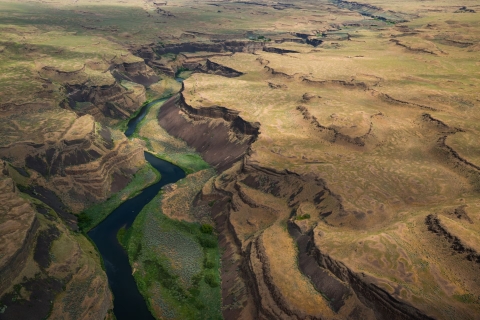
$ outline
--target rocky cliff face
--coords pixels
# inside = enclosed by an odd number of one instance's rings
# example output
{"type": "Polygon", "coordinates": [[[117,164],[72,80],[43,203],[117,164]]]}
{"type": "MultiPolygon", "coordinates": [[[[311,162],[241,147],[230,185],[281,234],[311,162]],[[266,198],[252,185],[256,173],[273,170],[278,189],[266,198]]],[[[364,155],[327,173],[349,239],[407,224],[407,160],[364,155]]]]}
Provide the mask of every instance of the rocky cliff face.
{"type": "Polygon", "coordinates": [[[243,75],[243,73],[231,68],[223,66],[214,62],[207,58],[205,66],[201,69],[202,71],[208,73],[215,74],[227,77],[238,77],[242,75],[243,75]]]}
{"type": "Polygon", "coordinates": [[[161,46],[157,46],[153,49],[156,53],[160,55],[168,53],[172,53],[177,54],[183,52],[197,52],[201,51],[210,52],[247,52],[251,53],[258,50],[262,50],[264,46],[264,42],[240,41],[235,41],[221,41],[210,43],[191,42],[175,44],[166,44],[161,46]]]}
{"type": "Polygon", "coordinates": [[[120,64],[114,65],[112,68],[112,75],[118,80],[125,80],[137,83],[143,85],[147,87],[155,82],[159,81],[159,78],[153,70],[142,61],[129,63],[125,62],[120,64]]]}
{"type": "MultiPolygon", "coordinates": [[[[114,81],[112,84],[97,86],[91,86],[83,84],[67,85],[68,108],[80,115],[90,114],[94,116],[95,120],[109,123],[113,119],[126,119],[132,115],[142,104],[146,99],[146,92],[143,86],[131,84],[129,89],[123,86],[118,82],[114,81]]],[[[149,81],[153,79],[140,75],[139,78],[149,81]]],[[[119,80],[123,77],[117,70],[119,80]]]]}
{"type": "Polygon", "coordinates": [[[252,124],[243,120],[236,112],[220,106],[197,109],[192,107],[187,104],[181,95],[169,100],[160,110],[158,117],[160,125],[164,128],[172,135],[182,139],[199,152],[205,160],[214,166],[217,170],[222,171],[230,167],[234,163],[243,157],[247,151],[249,146],[257,137],[259,130],[259,124],[256,123],[252,124]]]}
{"type": "Polygon", "coordinates": [[[0,198],[2,205],[0,208],[0,237],[2,245],[0,248],[0,294],[6,290],[12,283],[24,266],[35,239],[36,232],[39,226],[39,222],[37,218],[34,210],[26,200],[22,199],[18,190],[14,182],[9,176],[7,164],[1,160],[0,165],[0,198]]]}
{"type": "Polygon", "coordinates": [[[260,50],[264,50],[265,42],[244,41],[234,40],[215,40],[207,43],[199,42],[195,42],[175,43],[158,45],[152,44],[134,48],[130,48],[132,52],[139,57],[142,57],[149,66],[156,70],[169,76],[174,77],[177,71],[181,67],[191,70],[198,70],[203,72],[220,74],[230,76],[240,76],[242,73],[229,68],[223,69],[206,58],[216,53],[222,55],[229,53],[242,52],[253,53],[260,50]],[[207,52],[210,54],[205,57],[199,56],[192,58],[187,58],[181,53],[194,53],[197,52],[207,52]],[[174,61],[170,61],[166,58],[160,56],[167,54],[174,54],[178,55],[174,61]]]}
{"type": "Polygon", "coordinates": [[[56,133],[56,140],[46,141],[39,136],[38,142],[33,144],[25,141],[17,141],[0,148],[0,157],[7,158],[18,167],[27,169],[30,173],[29,182],[30,188],[37,188],[36,193],[43,193],[45,201],[57,202],[56,196],[60,197],[61,201],[74,212],[79,212],[87,206],[106,199],[112,194],[112,190],[118,190],[125,186],[139,167],[145,164],[142,145],[130,141],[121,134],[95,123],[93,117],[89,115],[77,117],[67,112],[61,122],[66,125],[56,133]]]}
{"type": "Polygon", "coordinates": [[[212,210],[223,252],[222,287],[225,318],[288,319],[341,319],[350,318],[383,319],[387,317],[394,319],[433,319],[430,309],[421,304],[416,304],[399,294],[401,288],[390,290],[385,289],[385,279],[371,273],[367,274],[358,270],[355,265],[340,259],[323,246],[323,230],[316,227],[321,222],[329,227],[329,218],[340,220],[347,216],[363,217],[364,213],[346,209],[341,197],[328,188],[326,182],[311,174],[300,174],[287,170],[280,171],[265,167],[256,162],[249,146],[256,141],[261,129],[260,124],[247,122],[235,111],[221,106],[192,107],[181,94],[177,100],[173,99],[161,108],[159,115],[159,124],[171,134],[181,138],[200,152],[205,159],[219,170],[219,175],[207,183],[195,201],[198,206],[213,203],[212,210]],[[292,295],[292,287],[298,288],[292,295]],[[281,246],[282,254],[277,252],[281,246]],[[281,226],[286,222],[287,228],[281,226]]]}
{"type": "Polygon", "coordinates": [[[61,103],[62,107],[73,111],[80,115],[90,114],[94,116],[96,120],[105,123],[112,123],[119,119],[126,119],[140,107],[146,99],[146,88],[160,79],[155,72],[140,59],[135,57],[127,60],[116,58],[109,61],[105,60],[87,60],[83,66],[76,70],[65,71],[53,66],[38,66],[38,75],[48,83],[60,83],[59,93],[65,94],[65,100],[61,103]]]}
{"type": "Polygon", "coordinates": [[[45,318],[49,315],[53,318],[61,318],[104,319],[112,306],[112,300],[105,273],[101,268],[99,258],[91,244],[82,236],[70,232],[52,208],[36,200],[27,200],[16,187],[13,178],[20,173],[10,165],[2,161],[0,165],[0,199],[2,203],[0,210],[0,237],[2,244],[0,248],[0,305],[2,309],[2,319],[25,319],[34,315],[38,318],[45,318]]]}

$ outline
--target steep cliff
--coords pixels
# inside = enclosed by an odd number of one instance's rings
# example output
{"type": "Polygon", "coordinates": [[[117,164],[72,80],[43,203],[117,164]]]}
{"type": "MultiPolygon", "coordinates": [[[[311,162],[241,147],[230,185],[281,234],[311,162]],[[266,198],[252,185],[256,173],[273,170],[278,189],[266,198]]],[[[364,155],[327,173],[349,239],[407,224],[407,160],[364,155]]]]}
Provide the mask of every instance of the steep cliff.
{"type": "Polygon", "coordinates": [[[29,253],[35,240],[36,233],[39,226],[39,222],[34,211],[29,202],[21,198],[20,194],[13,180],[9,177],[7,164],[1,160],[0,165],[0,199],[2,203],[0,210],[0,237],[2,244],[0,248],[0,295],[11,285],[15,278],[24,267],[29,253]]]}
{"type": "Polygon", "coordinates": [[[256,123],[252,124],[243,120],[236,112],[223,107],[218,106],[198,109],[189,106],[181,95],[172,98],[162,106],[158,115],[159,123],[168,133],[185,141],[199,152],[205,160],[215,167],[217,170],[222,171],[232,166],[232,164],[241,159],[247,151],[250,144],[255,140],[259,130],[259,124],[256,123]]]}
{"type": "Polygon", "coordinates": [[[112,308],[112,298],[105,273],[101,268],[99,257],[90,243],[81,235],[71,232],[52,208],[35,199],[24,196],[16,187],[12,177],[18,176],[17,169],[2,161],[0,171],[0,197],[2,204],[0,211],[0,236],[2,243],[0,247],[0,303],[2,319],[25,319],[34,316],[39,319],[47,317],[69,319],[104,319],[112,308]]]}
{"type": "MultiPolygon", "coordinates": [[[[61,112],[55,127],[50,127],[52,138],[40,135],[27,139],[13,139],[9,141],[0,148],[0,157],[7,158],[18,167],[27,169],[30,174],[26,188],[36,194],[42,196],[42,201],[51,202],[54,207],[58,196],[67,207],[56,211],[70,211],[79,212],[89,205],[106,199],[112,194],[112,190],[118,190],[126,185],[138,168],[144,165],[143,146],[137,142],[131,142],[119,133],[95,123],[93,117],[89,115],[77,117],[72,112],[61,112]]],[[[41,126],[37,128],[29,128],[31,133],[46,129],[41,126]]]]}

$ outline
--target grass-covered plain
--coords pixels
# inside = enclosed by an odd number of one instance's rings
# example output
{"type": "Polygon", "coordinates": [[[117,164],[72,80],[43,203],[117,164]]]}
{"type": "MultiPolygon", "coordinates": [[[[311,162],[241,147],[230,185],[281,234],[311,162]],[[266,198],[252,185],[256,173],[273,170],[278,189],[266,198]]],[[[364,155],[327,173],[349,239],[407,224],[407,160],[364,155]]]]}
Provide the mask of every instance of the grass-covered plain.
{"type": "Polygon", "coordinates": [[[150,310],[157,318],[176,319],[221,319],[221,301],[219,272],[220,264],[220,256],[216,235],[211,228],[203,227],[197,223],[191,223],[170,219],[162,213],[162,194],[160,194],[148,204],[143,209],[132,226],[124,233],[122,242],[126,245],[130,261],[139,290],[146,299],[150,310]]]}

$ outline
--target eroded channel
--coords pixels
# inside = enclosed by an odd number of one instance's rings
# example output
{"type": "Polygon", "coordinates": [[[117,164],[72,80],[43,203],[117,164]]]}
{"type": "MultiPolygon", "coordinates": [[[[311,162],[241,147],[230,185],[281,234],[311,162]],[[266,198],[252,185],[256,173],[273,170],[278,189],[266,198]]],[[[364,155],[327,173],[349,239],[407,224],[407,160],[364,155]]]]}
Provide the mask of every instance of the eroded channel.
{"type": "MultiPolygon", "coordinates": [[[[102,222],[88,233],[89,237],[93,240],[103,258],[110,287],[114,296],[114,314],[118,320],[127,319],[154,319],[147,307],[146,303],[139,291],[136,285],[126,251],[122,247],[118,241],[116,236],[120,228],[124,227],[129,228],[145,205],[149,203],[158,193],[162,187],[170,183],[173,183],[185,177],[184,171],[180,168],[166,161],[159,159],[145,151],[145,158],[161,175],[160,181],[146,188],[138,195],[124,202],[116,209],[102,222]]],[[[150,106],[160,101],[155,101],[143,107],[139,114],[128,122],[128,128],[125,133],[128,138],[134,133],[137,126],[147,114],[150,106]]]]}

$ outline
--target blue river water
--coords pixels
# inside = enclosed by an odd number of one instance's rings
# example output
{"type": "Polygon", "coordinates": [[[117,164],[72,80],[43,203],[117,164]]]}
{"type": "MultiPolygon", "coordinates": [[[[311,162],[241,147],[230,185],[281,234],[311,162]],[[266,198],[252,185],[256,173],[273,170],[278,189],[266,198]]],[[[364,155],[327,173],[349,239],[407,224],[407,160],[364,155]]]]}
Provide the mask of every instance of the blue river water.
{"type": "MultiPolygon", "coordinates": [[[[114,314],[118,320],[147,320],[154,319],[147,307],[146,303],[139,291],[133,277],[127,254],[118,241],[116,236],[120,228],[125,227],[130,227],[138,214],[143,208],[147,204],[157,195],[161,188],[167,184],[175,182],[185,177],[184,171],[180,168],[166,161],[159,159],[145,151],[145,158],[153,167],[161,173],[161,180],[158,182],[146,188],[138,195],[124,202],[97,226],[87,234],[94,242],[103,258],[110,287],[114,296],[114,314]]],[[[126,136],[131,136],[137,126],[145,116],[152,105],[160,101],[155,101],[143,107],[143,108],[137,116],[129,121],[128,128],[125,132],[126,136]]]]}

